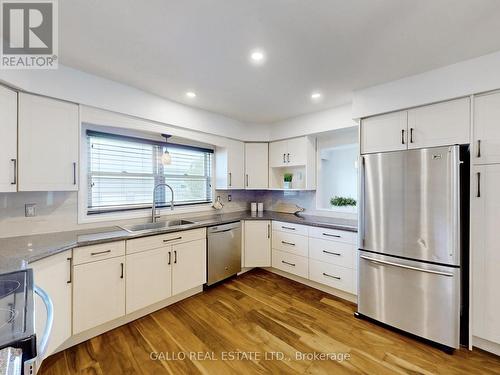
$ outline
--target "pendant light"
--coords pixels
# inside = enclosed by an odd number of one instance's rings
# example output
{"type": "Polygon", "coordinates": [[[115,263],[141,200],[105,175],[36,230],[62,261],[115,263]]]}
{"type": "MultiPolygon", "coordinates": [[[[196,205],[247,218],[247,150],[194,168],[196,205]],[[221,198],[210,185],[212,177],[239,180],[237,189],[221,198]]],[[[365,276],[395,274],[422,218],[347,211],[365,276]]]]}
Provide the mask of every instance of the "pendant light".
{"type": "MultiPolygon", "coordinates": [[[[161,159],[162,164],[165,165],[170,165],[172,160],[171,161],[171,156],[168,151],[165,144],[165,147],[165,151],[162,156],[161,159]]],[[[168,142],[168,138],[170,138],[172,136],[167,134],[162,134],[163,137],[165,137],[165,143],[166,145],[168,142]]]]}

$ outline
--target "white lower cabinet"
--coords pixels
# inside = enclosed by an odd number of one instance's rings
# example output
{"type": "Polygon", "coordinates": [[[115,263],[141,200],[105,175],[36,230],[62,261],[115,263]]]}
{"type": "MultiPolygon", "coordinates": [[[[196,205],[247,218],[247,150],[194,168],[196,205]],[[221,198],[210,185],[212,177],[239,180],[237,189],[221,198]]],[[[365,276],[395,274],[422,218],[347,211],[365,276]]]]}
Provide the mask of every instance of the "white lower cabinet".
{"type": "Polygon", "coordinates": [[[500,171],[500,164],[477,166],[473,168],[473,176],[471,206],[471,248],[472,262],[471,266],[472,288],[472,335],[498,345],[496,350],[500,352],[500,296],[498,289],[500,282],[500,242],[498,238],[498,231],[500,220],[500,171]]]}
{"type": "Polygon", "coordinates": [[[206,283],[206,239],[200,239],[198,240],[172,246],[173,255],[172,276],[172,295],[178,294],[206,283]]]}
{"type": "Polygon", "coordinates": [[[244,267],[271,267],[271,222],[267,220],[257,220],[253,221],[247,219],[244,223],[244,267]]]}
{"type": "MultiPolygon", "coordinates": [[[[71,295],[72,291],[71,274],[71,263],[72,251],[70,250],[42,259],[29,265],[33,270],[35,284],[47,292],[52,300],[54,312],[54,319],[51,334],[47,346],[46,356],[53,354],[67,340],[71,337],[72,317],[72,305],[71,295]]],[[[37,338],[41,340],[46,324],[46,311],[44,303],[37,295],[35,298],[35,327],[37,338]]]]}
{"type": "Polygon", "coordinates": [[[125,315],[125,256],[111,258],[73,266],[73,335],[95,327],[118,318],[125,315]]]}
{"type": "Polygon", "coordinates": [[[316,282],[327,285],[331,287],[355,294],[354,284],[355,271],[351,269],[320,261],[312,259],[309,259],[309,279],[316,282]]]}
{"type": "Polygon", "coordinates": [[[172,296],[171,289],[172,284],[171,279],[172,250],[170,246],[127,255],[126,260],[126,313],[128,314],[172,296]]]}
{"type": "Polygon", "coordinates": [[[273,249],[272,256],[272,265],[273,267],[281,270],[304,278],[308,278],[309,274],[308,269],[308,258],[306,257],[275,249],[273,249]]]}
{"type": "Polygon", "coordinates": [[[310,227],[298,224],[291,224],[283,222],[274,221],[272,239],[272,266],[278,269],[351,294],[357,294],[356,279],[356,233],[342,230],[317,227],[310,227]]]}

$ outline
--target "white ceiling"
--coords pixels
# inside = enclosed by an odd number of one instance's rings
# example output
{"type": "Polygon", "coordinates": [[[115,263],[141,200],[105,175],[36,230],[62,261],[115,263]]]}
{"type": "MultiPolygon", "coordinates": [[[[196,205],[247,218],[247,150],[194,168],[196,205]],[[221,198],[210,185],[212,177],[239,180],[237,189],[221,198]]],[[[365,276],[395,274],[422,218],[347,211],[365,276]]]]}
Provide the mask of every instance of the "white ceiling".
{"type": "Polygon", "coordinates": [[[350,102],[352,91],[500,50],[500,0],[201,0],[67,0],[59,2],[60,22],[60,63],[128,84],[163,97],[226,115],[243,121],[257,123],[272,122],[350,102]],[[253,66],[247,59],[253,48],[261,48],[266,52],[267,60],[263,66],[253,66]],[[320,103],[311,103],[310,94],[318,89],[325,96],[320,103]],[[193,90],[198,96],[189,100],[184,94],[193,90]]]}

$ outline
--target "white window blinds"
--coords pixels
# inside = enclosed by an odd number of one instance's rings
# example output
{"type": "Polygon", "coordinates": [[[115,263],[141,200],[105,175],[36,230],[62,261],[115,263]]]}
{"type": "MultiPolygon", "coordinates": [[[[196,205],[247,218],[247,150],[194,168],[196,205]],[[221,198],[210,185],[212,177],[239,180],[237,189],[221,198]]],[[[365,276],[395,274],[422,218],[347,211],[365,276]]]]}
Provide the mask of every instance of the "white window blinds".
{"type": "MultiPolygon", "coordinates": [[[[87,130],[88,158],[88,210],[89,214],[151,207],[153,187],[159,183],[168,183],[174,191],[174,205],[188,205],[212,202],[212,194],[211,183],[213,150],[190,146],[171,144],[166,145],[172,160],[171,165],[162,165],[161,156],[165,150],[165,144],[160,142],[87,130]]],[[[169,188],[161,187],[157,189],[156,201],[159,207],[170,204],[171,194],[169,188]]]]}

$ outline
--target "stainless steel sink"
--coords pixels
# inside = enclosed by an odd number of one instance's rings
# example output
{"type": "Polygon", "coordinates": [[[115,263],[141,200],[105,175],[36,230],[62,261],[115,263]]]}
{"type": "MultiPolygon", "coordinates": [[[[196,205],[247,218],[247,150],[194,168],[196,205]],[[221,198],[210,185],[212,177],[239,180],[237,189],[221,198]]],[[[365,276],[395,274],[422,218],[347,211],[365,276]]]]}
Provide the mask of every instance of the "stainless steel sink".
{"type": "Polygon", "coordinates": [[[170,220],[168,221],[163,221],[152,223],[139,224],[135,224],[120,226],[121,228],[130,233],[147,232],[152,232],[159,231],[170,228],[183,226],[185,225],[194,224],[194,222],[186,220],[170,220]]]}

